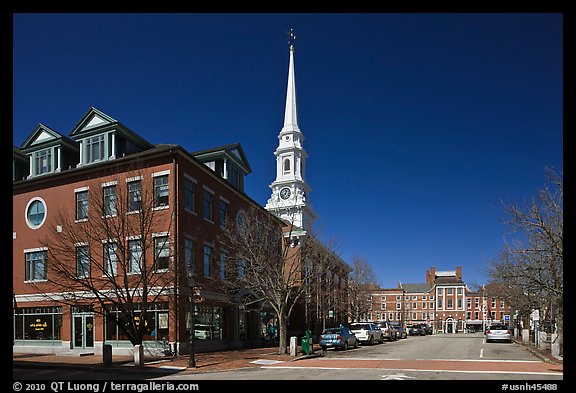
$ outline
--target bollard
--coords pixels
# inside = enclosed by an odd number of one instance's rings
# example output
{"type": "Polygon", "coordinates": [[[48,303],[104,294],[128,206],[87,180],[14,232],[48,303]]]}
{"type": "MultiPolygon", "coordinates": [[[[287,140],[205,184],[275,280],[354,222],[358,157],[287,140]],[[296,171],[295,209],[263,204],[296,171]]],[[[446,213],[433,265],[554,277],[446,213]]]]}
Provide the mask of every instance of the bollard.
{"type": "Polygon", "coordinates": [[[109,344],[104,344],[103,347],[103,353],[102,351],[103,359],[103,365],[106,366],[110,366],[112,363],[112,346],[109,344]]]}
{"type": "Polygon", "coordinates": [[[290,356],[296,356],[297,354],[297,337],[293,336],[291,337],[290,338],[290,356]]]}
{"type": "Polygon", "coordinates": [[[144,349],[142,345],[135,345],[134,348],[134,362],[135,366],[143,366],[144,364],[144,349]]]}

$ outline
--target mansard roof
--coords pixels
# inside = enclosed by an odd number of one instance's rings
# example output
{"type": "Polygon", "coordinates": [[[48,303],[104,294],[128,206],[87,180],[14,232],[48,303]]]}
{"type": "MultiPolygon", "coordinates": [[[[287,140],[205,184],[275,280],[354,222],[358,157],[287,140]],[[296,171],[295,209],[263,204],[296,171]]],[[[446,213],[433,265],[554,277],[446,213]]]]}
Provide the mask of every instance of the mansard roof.
{"type": "Polygon", "coordinates": [[[37,127],[32,131],[20,147],[20,150],[24,153],[44,147],[60,144],[66,145],[73,149],[78,149],[77,142],[41,123],[39,123],[37,127]]]}
{"type": "Polygon", "coordinates": [[[225,156],[230,159],[238,165],[247,175],[253,171],[239,142],[218,147],[198,151],[194,152],[191,152],[192,155],[201,161],[207,161],[221,156],[225,156]]]}
{"type": "Polygon", "coordinates": [[[114,130],[121,134],[134,143],[144,149],[151,148],[155,146],[112,117],[93,107],[91,107],[72,130],[69,135],[75,140],[94,135],[107,131],[114,130]]]}

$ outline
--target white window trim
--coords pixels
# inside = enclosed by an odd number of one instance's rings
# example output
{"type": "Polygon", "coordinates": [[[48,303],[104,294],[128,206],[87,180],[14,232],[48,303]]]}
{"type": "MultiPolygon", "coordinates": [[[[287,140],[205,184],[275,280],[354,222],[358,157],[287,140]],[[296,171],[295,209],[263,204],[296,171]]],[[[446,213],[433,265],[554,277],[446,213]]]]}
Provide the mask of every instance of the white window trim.
{"type": "Polygon", "coordinates": [[[82,187],[74,189],[74,193],[83,192],[83,191],[87,191],[89,190],[89,186],[85,186],[87,187],[82,187]]]}
{"type": "Polygon", "coordinates": [[[137,175],[139,176],[136,176],[128,178],[125,179],[126,183],[129,183],[130,182],[142,180],[142,175],[137,175]]]}
{"type": "Polygon", "coordinates": [[[114,180],[112,181],[101,183],[101,187],[103,188],[117,185],[117,180],[114,180]]]}
{"type": "Polygon", "coordinates": [[[170,169],[168,169],[166,170],[157,172],[153,173],[152,172],[152,177],[156,177],[160,176],[169,175],[170,173],[170,169]]]}
{"type": "Polygon", "coordinates": [[[46,203],[44,199],[40,197],[32,197],[28,202],[24,211],[25,221],[28,227],[31,229],[35,230],[40,228],[45,222],[47,218],[48,208],[46,203]],[[42,220],[38,225],[34,225],[29,221],[28,216],[28,211],[31,204],[36,201],[40,201],[44,207],[44,216],[42,220]]]}

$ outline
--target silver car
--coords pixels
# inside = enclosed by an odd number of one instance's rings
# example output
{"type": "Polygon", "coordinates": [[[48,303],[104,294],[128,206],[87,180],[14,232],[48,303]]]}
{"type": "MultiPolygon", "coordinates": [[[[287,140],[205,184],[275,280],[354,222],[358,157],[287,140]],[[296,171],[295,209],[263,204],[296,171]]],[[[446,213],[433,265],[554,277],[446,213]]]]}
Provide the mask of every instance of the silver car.
{"type": "Polygon", "coordinates": [[[388,321],[381,321],[375,323],[380,329],[383,333],[383,337],[389,341],[395,341],[398,339],[395,327],[388,321]]]}
{"type": "Polygon", "coordinates": [[[507,325],[503,324],[491,324],[486,331],[486,343],[493,341],[499,341],[512,342],[512,335],[511,331],[507,325]]]}
{"type": "Polygon", "coordinates": [[[355,334],[357,338],[360,342],[369,344],[371,345],[375,343],[383,343],[384,340],[383,333],[379,327],[375,324],[368,322],[358,322],[350,324],[350,330],[355,334]]]}

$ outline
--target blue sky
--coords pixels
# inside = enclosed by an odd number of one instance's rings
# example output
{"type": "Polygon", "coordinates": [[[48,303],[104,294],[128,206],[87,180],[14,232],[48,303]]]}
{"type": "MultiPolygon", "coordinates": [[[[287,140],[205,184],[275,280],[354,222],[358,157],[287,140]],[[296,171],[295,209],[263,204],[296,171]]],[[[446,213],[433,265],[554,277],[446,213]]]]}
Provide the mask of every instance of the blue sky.
{"type": "Polygon", "coordinates": [[[502,202],[524,202],[543,186],[545,166],[563,173],[563,19],[560,13],[250,13],[234,14],[186,13],[13,14],[13,144],[19,147],[39,122],[67,135],[91,106],[103,111],[153,143],[176,143],[191,151],[240,142],[254,171],[246,179],[246,193],[265,206],[275,174],[275,151],[283,121],[289,55],[287,31],[292,27],[296,35],[295,68],[299,125],[305,137],[304,148],[308,154],[306,180],[312,189],[308,198],[319,217],[314,228],[349,264],[355,256],[369,261],[382,287],[395,287],[399,281],[406,283],[424,282],[426,269],[451,270],[462,265],[464,281],[472,285],[486,282],[486,265],[495,257],[509,235],[503,219],[502,202]]]}

